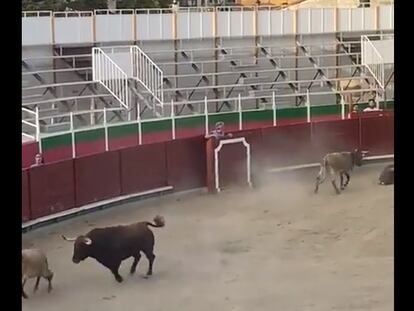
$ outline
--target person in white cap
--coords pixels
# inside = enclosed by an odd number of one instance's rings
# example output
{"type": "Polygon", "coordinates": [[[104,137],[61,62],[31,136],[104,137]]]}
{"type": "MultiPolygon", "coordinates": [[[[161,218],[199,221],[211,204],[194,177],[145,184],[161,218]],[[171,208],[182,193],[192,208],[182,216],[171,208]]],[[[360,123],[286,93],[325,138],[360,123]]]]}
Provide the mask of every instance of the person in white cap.
{"type": "Polygon", "coordinates": [[[231,133],[225,134],[224,129],[224,122],[218,122],[215,124],[215,128],[209,134],[204,137],[208,139],[209,138],[214,137],[218,140],[226,137],[231,138],[233,135],[231,133]]]}

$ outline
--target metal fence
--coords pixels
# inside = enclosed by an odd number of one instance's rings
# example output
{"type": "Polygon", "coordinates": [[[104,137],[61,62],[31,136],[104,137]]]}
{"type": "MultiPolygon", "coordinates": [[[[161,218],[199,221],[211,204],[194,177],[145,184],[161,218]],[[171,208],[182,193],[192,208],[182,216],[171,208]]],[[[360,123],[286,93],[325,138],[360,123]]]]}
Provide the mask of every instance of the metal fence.
{"type": "Polygon", "coordinates": [[[129,98],[128,77],[126,73],[104,52],[99,48],[92,48],[92,70],[93,80],[100,83],[119,101],[121,105],[128,109],[129,107],[129,98]]]}
{"type": "Polygon", "coordinates": [[[38,108],[37,108],[33,111],[27,108],[23,107],[22,108],[22,138],[25,138],[31,140],[39,141],[40,136],[39,115],[38,108]],[[25,115],[29,117],[24,118],[25,115]]]}
{"type": "MultiPolygon", "coordinates": [[[[335,120],[346,119],[350,118],[350,112],[348,106],[343,99],[339,105],[320,105],[311,103],[313,93],[306,92],[306,103],[304,107],[294,107],[286,108],[278,107],[277,96],[273,93],[269,104],[258,109],[247,109],[243,110],[243,102],[251,100],[251,98],[239,96],[231,99],[234,108],[230,111],[217,113],[210,113],[207,105],[216,104],[215,100],[209,100],[205,99],[202,104],[204,108],[199,114],[176,116],[173,108],[182,104],[173,102],[164,104],[171,105],[171,113],[169,117],[150,119],[139,119],[122,122],[109,122],[111,114],[121,111],[121,108],[99,109],[94,110],[93,113],[102,113],[101,122],[92,127],[78,127],[74,121],[74,117],[81,114],[90,114],[92,111],[70,112],[67,119],[70,123],[70,129],[62,132],[38,135],[40,147],[43,141],[55,137],[70,134],[71,138],[72,154],[73,158],[77,156],[76,147],[76,136],[78,133],[99,130],[103,130],[105,142],[105,151],[110,150],[109,145],[109,130],[125,126],[135,126],[139,145],[143,144],[144,127],[153,126],[150,124],[163,123],[171,132],[171,138],[175,140],[181,124],[197,120],[198,128],[201,128],[205,134],[208,134],[213,124],[219,120],[232,120],[232,131],[250,129],[252,125],[247,125],[254,115],[260,115],[259,119],[266,119],[266,126],[276,126],[285,124],[290,121],[285,119],[293,115],[299,115],[300,121],[297,120],[293,122],[312,122],[326,119],[335,120]],[[328,111],[322,114],[321,110],[328,111]]],[[[364,106],[367,103],[359,103],[364,106]]],[[[388,103],[383,103],[385,107],[388,103]]]]}
{"type": "Polygon", "coordinates": [[[384,62],[383,58],[380,53],[373,44],[366,34],[361,37],[361,57],[362,65],[366,66],[366,67],[374,77],[381,88],[384,89],[385,81],[385,77],[384,62]]]}
{"type": "Polygon", "coordinates": [[[148,55],[137,46],[131,46],[130,50],[132,61],[132,72],[133,77],[137,79],[151,94],[158,102],[162,107],[164,102],[163,81],[164,76],[163,72],[148,55]]]}
{"type": "Polygon", "coordinates": [[[289,34],[313,34],[343,32],[359,32],[389,30],[394,29],[394,4],[365,8],[300,8],[296,10],[281,10],[276,7],[250,7],[182,8],[178,10],[166,9],[139,9],[134,11],[128,10],[99,10],[92,12],[22,12],[22,46],[36,45],[67,44],[101,42],[118,42],[154,40],[195,39],[221,37],[238,37],[284,35],[289,34]]]}

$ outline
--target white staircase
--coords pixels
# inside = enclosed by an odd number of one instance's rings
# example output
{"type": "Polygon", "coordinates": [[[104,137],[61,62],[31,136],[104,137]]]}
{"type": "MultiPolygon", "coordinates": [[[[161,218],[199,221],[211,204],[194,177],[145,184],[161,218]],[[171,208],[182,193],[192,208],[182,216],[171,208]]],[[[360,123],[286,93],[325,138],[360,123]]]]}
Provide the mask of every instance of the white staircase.
{"type": "Polygon", "coordinates": [[[164,77],[164,73],[146,53],[137,46],[119,46],[117,47],[109,47],[93,48],[93,80],[101,83],[120,103],[125,109],[131,109],[130,96],[131,88],[131,80],[138,81],[145,92],[148,92],[151,99],[150,104],[153,111],[157,112],[157,107],[163,111],[164,101],[164,93],[163,89],[164,77]]]}
{"type": "Polygon", "coordinates": [[[119,102],[124,108],[128,109],[130,108],[129,99],[130,97],[128,85],[128,75],[100,48],[93,47],[92,52],[92,70],[93,80],[98,82],[104,86],[119,102]]]}
{"type": "Polygon", "coordinates": [[[394,63],[394,35],[378,36],[373,35],[373,36],[362,35],[361,38],[361,59],[362,63],[365,67],[375,79],[378,84],[382,90],[384,90],[386,81],[385,72],[385,66],[394,63]]]}

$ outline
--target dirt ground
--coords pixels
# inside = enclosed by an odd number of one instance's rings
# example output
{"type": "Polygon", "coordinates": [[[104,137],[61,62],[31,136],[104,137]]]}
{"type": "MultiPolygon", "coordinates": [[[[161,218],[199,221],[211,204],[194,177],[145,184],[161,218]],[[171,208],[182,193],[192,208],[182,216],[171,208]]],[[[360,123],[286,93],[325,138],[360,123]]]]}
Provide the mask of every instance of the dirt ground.
{"type": "Polygon", "coordinates": [[[47,251],[51,268],[55,272],[54,290],[48,295],[46,281],[42,280],[38,293],[32,294],[34,279],[25,284],[30,298],[23,301],[23,310],[40,311],[88,311],[143,310],[147,311],[176,310],[184,311],[225,310],[245,311],[260,310],[306,311],[345,310],[393,311],[393,186],[378,186],[377,179],[380,171],[387,163],[359,167],[352,173],[350,186],[338,197],[329,182],[322,184],[318,195],[313,194],[313,185],[316,169],[285,175],[274,175],[265,188],[241,191],[233,189],[214,195],[195,193],[180,196],[176,195],[123,205],[35,230],[22,236],[23,247],[38,247],[47,251]],[[71,236],[85,233],[92,228],[152,219],[157,214],[164,215],[167,227],[153,229],[156,238],[154,274],[149,280],[142,278],[148,266],[146,258],[142,257],[135,276],[128,276],[132,259],[124,261],[119,273],[124,276],[124,283],[118,284],[109,271],[90,258],[76,266],[71,262],[73,244],[61,240],[60,234],[71,236]]]}

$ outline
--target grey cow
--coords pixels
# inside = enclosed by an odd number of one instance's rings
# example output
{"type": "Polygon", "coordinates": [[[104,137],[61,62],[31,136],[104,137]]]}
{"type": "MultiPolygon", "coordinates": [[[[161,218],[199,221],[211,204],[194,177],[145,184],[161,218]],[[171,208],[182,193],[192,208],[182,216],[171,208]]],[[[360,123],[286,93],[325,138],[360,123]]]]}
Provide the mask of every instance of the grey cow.
{"type": "Polygon", "coordinates": [[[316,183],[314,192],[317,193],[320,184],[324,182],[328,171],[331,179],[331,182],[337,194],[340,194],[340,191],[337,186],[335,181],[338,173],[340,177],[340,187],[342,191],[349,184],[350,178],[349,174],[355,165],[357,166],[361,166],[363,157],[369,152],[356,149],[351,152],[340,152],[330,153],[324,156],[323,161],[322,159],[321,167],[316,179],[316,183]],[[347,179],[344,184],[344,174],[347,179]]]}
{"type": "Polygon", "coordinates": [[[46,254],[42,251],[38,249],[23,249],[22,252],[22,296],[27,299],[28,297],[24,290],[24,286],[27,280],[33,278],[37,278],[34,290],[35,292],[38,288],[41,277],[45,278],[48,282],[48,292],[52,291],[52,284],[51,282],[54,274],[49,268],[47,259],[46,254]]]}

